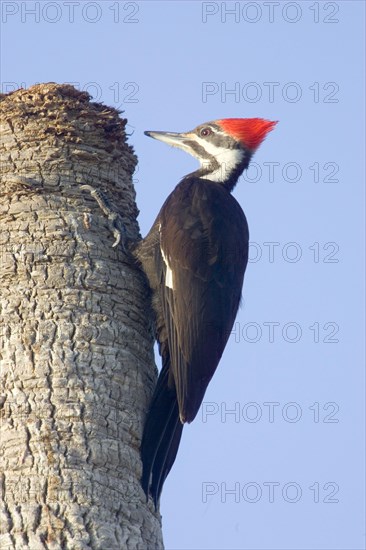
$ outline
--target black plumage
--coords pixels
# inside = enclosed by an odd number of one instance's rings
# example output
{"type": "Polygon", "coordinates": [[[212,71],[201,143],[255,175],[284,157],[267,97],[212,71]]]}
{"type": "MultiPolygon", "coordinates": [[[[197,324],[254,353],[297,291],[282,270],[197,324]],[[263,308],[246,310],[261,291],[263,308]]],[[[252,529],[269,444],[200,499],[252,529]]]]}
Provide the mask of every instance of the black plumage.
{"type": "Polygon", "coordinates": [[[153,476],[151,489],[156,502],[159,497],[162,485],[175,459],[184,422],[191,422],[198,412],[208,384],[216,369],[230,334],[240,301],[243,279],[248,257],[248,228],[245,216],[239,204],[226,188],[219,183],[193,177],[185,177],[165,202],[152,229],[152,233],[140,245],[138,255],[153,288],[159,294],[163,318],[160,323],[164,328],[160,330],[159,339],[163,357],[163,367],[158,380],[146,424],[142,446],[142,457],[144,466],[143,485],[147,493],[151,471],[153,476]],[[166,285],[167,266],[162,255],[161,248],[171,268],[173,279],[173,289],[166,285]]]}

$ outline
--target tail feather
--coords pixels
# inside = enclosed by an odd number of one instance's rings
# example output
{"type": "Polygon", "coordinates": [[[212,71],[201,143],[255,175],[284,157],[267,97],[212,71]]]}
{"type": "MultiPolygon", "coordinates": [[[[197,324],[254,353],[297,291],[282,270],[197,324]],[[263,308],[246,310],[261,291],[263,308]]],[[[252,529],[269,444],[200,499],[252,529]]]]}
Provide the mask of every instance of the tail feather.
{"type": "Polygon", "coordinates": [[[158,503],[164,482],[175,460],[181,437],[183,426],[180,421],[178,406],[175,388],[169,387],[168,383],[170,363],[169,358],[165,358],[163,368],[159,376],[146,422],[141,447],[141,456],[143,464],[143,471],[141,483],[147,497],[151,494],[156,508],[158,503]]]}
{"type": "Polygon", "coordinates": [[[176,406],[176,410],[173,409],[167,424],[155,458],[154,465],[152,471],[152,481],[150,490],[156,509],[159,500],[163,485],[174,463],[179,446],[183,428],[183,425],[180,421],[178,413],[178,406],[176,406]]]}

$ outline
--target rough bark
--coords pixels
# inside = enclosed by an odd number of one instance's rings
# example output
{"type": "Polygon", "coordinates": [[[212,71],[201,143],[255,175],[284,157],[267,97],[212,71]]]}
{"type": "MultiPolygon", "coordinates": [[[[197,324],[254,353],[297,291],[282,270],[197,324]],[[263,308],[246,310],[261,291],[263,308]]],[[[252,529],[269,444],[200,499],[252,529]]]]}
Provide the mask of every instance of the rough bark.
{"type": "Polygon", "coordinates": [[[137,211],[131,177],[137,160],[126,141],[125,122],[114,109],[90,102],[89,96],[67,85],[45,84],[8,94],[0,101],[2,140],[2,180],[0,188],[0,285],[1,298],[0,343],[0,420],[1,424],[0,467],[0,549],[142,549],[163,548],[160,517],[147,502],[140,485],[141,467],[139,452],[143,424],[155,377],[151,323],[146,283],[142,275],[120,246],[112,248],[114,237],[108,220],[91,194],[81,189],[83,183],[103,191],[112,209],[121,214],[131,240],[138,239],[137,211]]]}

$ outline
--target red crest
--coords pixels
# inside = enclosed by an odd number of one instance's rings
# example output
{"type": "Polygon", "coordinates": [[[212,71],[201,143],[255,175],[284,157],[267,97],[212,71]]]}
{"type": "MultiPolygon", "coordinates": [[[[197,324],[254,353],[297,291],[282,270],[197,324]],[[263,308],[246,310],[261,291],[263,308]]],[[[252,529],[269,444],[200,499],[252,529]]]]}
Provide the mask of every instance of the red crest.
{"type": "Polygon", "coordinates": [[[241,142],[244,146],[253,151],[259,146],[266,136],[268,132],[272,130],[277,123],[277,121],[271,121],[259,118],[229,118],[215,121],[222,127],[222,129],[226,132],[241,142]]]}

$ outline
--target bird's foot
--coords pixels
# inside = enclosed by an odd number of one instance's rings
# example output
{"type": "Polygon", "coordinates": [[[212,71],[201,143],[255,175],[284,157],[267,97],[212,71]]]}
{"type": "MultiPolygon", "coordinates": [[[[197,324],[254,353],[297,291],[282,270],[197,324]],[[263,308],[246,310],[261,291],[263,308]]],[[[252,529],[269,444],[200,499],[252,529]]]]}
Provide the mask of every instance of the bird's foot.
{"type": "Polygon", "coordinates": [[[122,219],[118,212],[112,210],[105,195],[100,191],[87,184],[83,184],[85,185],[81,185],[81,189],[84,190],[89,191],[91,195],[97,202],[102,211],[106,216],[110,224],[111,230],[114,236],[115,240],[112,246],[113,247],[121,246],[124,252],[128,252],[128,248],[127,244],[128,240],[126,227],[122,221],[122,219]]]}

